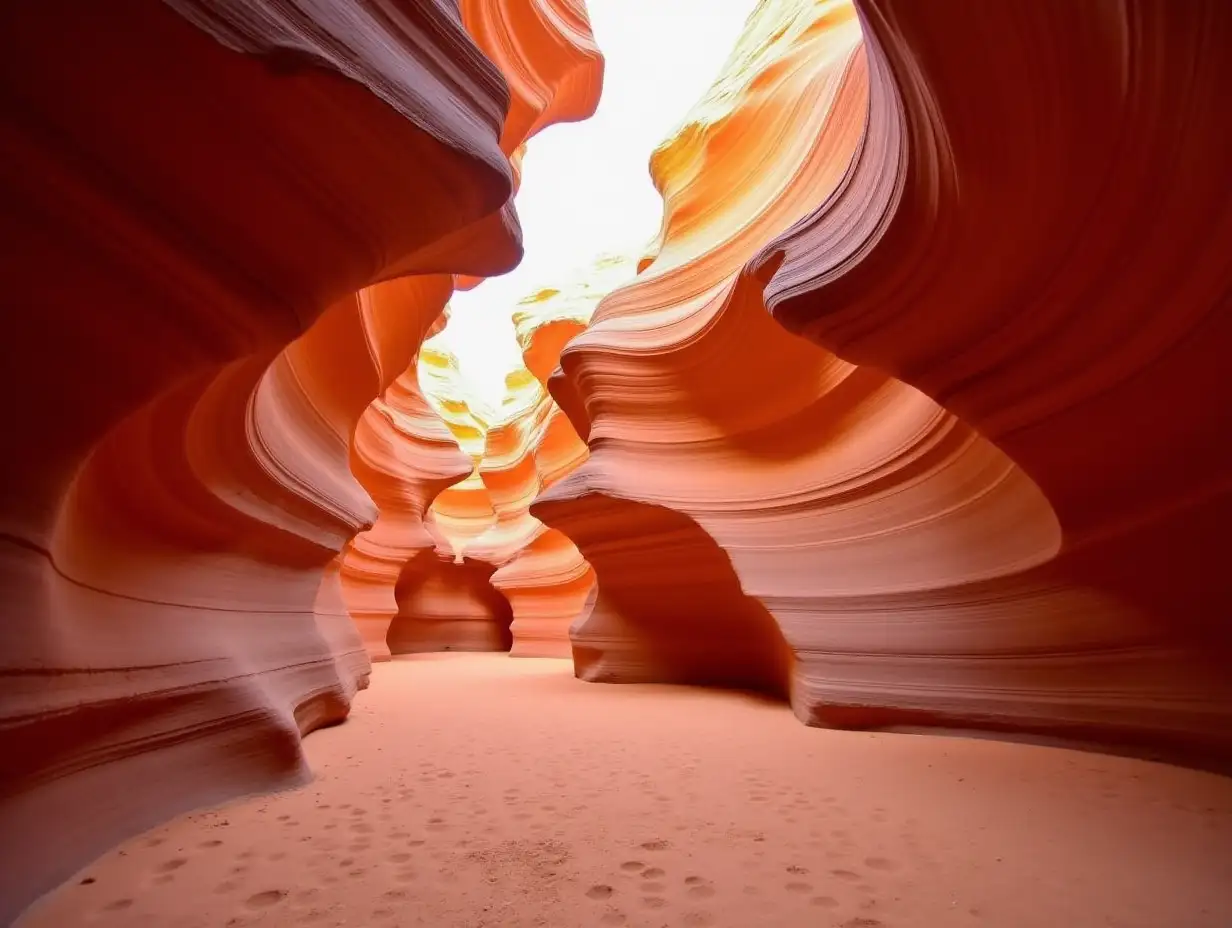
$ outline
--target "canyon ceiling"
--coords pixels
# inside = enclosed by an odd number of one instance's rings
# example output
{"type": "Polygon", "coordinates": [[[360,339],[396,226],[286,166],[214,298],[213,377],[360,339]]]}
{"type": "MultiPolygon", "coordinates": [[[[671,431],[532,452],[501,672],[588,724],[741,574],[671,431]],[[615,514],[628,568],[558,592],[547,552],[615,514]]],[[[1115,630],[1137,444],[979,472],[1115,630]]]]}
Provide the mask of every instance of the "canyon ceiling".
{"type": "Polygon", "coordinates": [[[580,0],[43,0],[0,10],[5,310],[3,381],[9,407],[2,482],[0,728],[9,759],[0,778],[0,924],[114,843],[189,809],[308,779],[299,739],[346,716],[374,661],[409,652],[467,648],[570,658],[583,680],[734,685],[778,694],[806,724],[848,727],[929,725],[1067,737],[1219,765],[1232,757],[1232,585],[1220,554],[1232,515],[1232,391],[1224,365],[1232,346],[1232,6],[1221,0],[1003,0],[761,0],[716,83],[649,159],[665,208],[659,236],[643,253],[597,256],[595,265],[510,307],[523,360],[497,410],[472,397],[453,357],[422,343],[446,324],[450,295],[515,266],[523,248],[513,198],[527,140],[549,125],[586,119],[599,103],[605,65],[580,0]]]}

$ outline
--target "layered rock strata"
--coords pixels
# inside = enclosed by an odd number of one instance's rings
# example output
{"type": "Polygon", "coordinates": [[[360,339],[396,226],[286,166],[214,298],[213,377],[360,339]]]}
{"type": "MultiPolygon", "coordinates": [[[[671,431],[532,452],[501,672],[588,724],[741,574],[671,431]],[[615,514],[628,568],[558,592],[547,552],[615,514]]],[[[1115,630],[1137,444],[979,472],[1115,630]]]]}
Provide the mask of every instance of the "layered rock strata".
{"type": "Polygon", "coordinates": [[[15,404],[9,437],[23,452],[4,457],[0,583],[10,606],[3,632],[0,729],[13,757],[0,778],[0,923],[113,842],[191,807],[304,779],[300,734],[343,717],[369,663],[342,602],[340,549],[376,519],[377,507],[347,466],[355,457],[411,456],[429,484],[453,466],[433,447],[425,458],[355,434],[374,396],[393,429],[407,390],[398,383],[444,300],[420,274],[491,274],[509,268],[520,252],[516,222],[506,209],[513,181],[503,138],[510,91],[447,5],[408,6],[396,17],[366,1],[350,5],[346,18],[258,0],[87,3],[53,0],[4,8],[0,25],[11,47],[0,68],[5,198],[3,268],[14,305],[0,375],[15,404]]]}
{"type": "Polygon", "coordinates": [[[506,520],[521,527],[512,534],[521,539],[512,556],[505,557],[491,581],[508,599],[514,612],[512,654],[520,656],[571,657],[573,652],[569,634],[571,625],[589,614],[595,573],[570,538],[530,516],[530,505],[540,492],[558,482],[584,463],[589,451],[546,388],[564,346],[586,328],[601,298],[634,275],[636,258],[628,254],[601,255],[594,263],[548,287],[539,289],[521,301],[512,318],[526,368],[512,379],[519,389],[522,412],[500,428],[489,430],[484,464],[481,471],[497,502],[497,510],[509,513],[506,520]]]}
{"type": "MultiPolygon", "coordinates": [[[[447,407],[457,382],[451,359],[438,352],[429,351],[399,375],[397,386],[364,414],[360,435],[371,435],[368,461],[358,439],[353,457],[357,478],[380,505],[381,515],[371,531],[359,535],[342,560],[344,598],[360,630],[369,657],[378,660],[389,658],[388,635],[393,618],[400,614],[396,587],[410,582],[403,572],[415,573],[464,556],[467,542],[485,531],[495,517],[477,472],[486,420],[466,422],[470,409],[459,406],[460,419],[451,415],[447,407]],[[441,382],[421,385],[421,372],[441,382]],[[480,443],[461,451],[458,441],[480,443]],[[418,556],[435,549],[438,558],[418,556]],[[439,400],[434,407],[424,390],[439,400]]],[[[520,0],[503,3],[487,0],[463,0],[462,18],[468,31],[506,77],[513,98],[498,143],[513,165],[515,183],[526,139],[546,125],[586,118],[597,105],[604,63],[594,43],[582,4],[574,0],[520,0]]],[[[471,287],[483,279],[481,274],[457,274],[420,282],[420,295],[406,303],[407,313],[438,320],[455,287],[471,287]]],[[[488,219],[470,245],[473,251],[487,237],[497,238],[512,214],[507,210],[488,219]]]]}
{"type": "MultiPolygon", "coordinates": [[[[566,348],[552,391],[590,445],[590,461],[531,509],[574,539],[599,574],[595,611],[573,635],[579,673],[590,679],[731,679],[739,684],[744,649],[766,637],[751,618],[698,668],[686,643],[701,632],[642,592],[664,549],[607,531],[650,504],[674,511],[716,541],[729,560],[706,574],[765,605],[792,656],[781,686],[804,721],[845,726],[940,724],[1041,732],[1208,755],[1228,752],[1230,691],[1210,666],[1228,638],[1203,605],[1228,599],[1210,559],[1225,488],[1227,407],[1211,366],[1226,338],[1228,199],[1216,166],[1232,138],[1213,108],[1227,79],[1215,50],[1231,19],[1211,5],[1130,4],[1073,14],[1068,4],[913,11],[893,0],[846,3],[763,1],[714,89],[651,162],[666,208],[658,253],[632,284],[602,302],[592,327],[566,348]],[[769,325],[766,302],[782,322],[842,356],[815,350],[769,325]],[[1132,158],[1116,139],[1135,139],[1132,158]]],[[[676,568],[700,596],[699,555],[676,568]]]]}
{"type": "MultiPolygon", "coordinates": [[[[1057,515],[1060,551],[1044,568],[984,587],[960,587],[940,595],[935,609],[966,617],[964,634],[924,642],[896,672],[897,698],[865,686],[831,688],[825,697],[850,708],[853,717],[901,718],[914,712],[1069,730],[1232,754],[1232,687],[1224,670],[1232,644],[1226,613],[1232,592],[1219,563],[1221,528],[1232,508],[1232,401],[1221,367],[1232,338],[1232,197],[1227,181],[1232,129],[1224,113],[1232,76],[1232,11],[1223,3],[1011,4],[994,8],[944,2],[924,10],[896,0],[865,0],[860,5],[871,67],[869,113],[856,156],[836,194],[768,247],[756,263],[774,319],[853,362],[874,365],[914,385],[977,428],[1031,477],[1057,515]]],[[[888,610],[891,615],[921,614],[909,600],[888,610]]]]}
{"type": "MultiPolygon", "coordinates": [[[[572,537],[598,574],[596,604],[573,636],[579,674],[589,679],[724,682],[788,691],[797,715],[811,723],[868,726],[924,722],[1049,732],[1178,748],[1215,745],[1227,704],[1223,690],[1150,622],[1146,596],[1129,599],[1107,582],[1075,582],[1065,503],[1055,510],[1051,483],[1001,435],[1050,405],[1043,381],[1023,393],[1014,419],[976,433],[989,383],[1011,394],[1006,363],[1029,343],[1032,368],[1040,375],[1079,353],[1036,337],[1038,313],[1018,315],[1009,282],[1020,296],[1040,253],[1014,249],[1016,263],[978,262],[976,242],[1011,233],[996,205],[1026,192],[1006,167],[997,186],[968,179],[987,206],[987,226],[969,225],[937,110],[927,109],[924,77],[907,66],[917,39],[931,49],[926,60],[950,77],[956,119],[968,118],[971,143],[991,162],[1010,136],[986,133],[981,113],[1015,114],[992,99],[1016,67],[998,57],[1004,81],[981,84],[988,104],[975,108],[957,87],[964,57],[931,52],[957,40],[930,14],[911,13],[912,33],[898,33],[899,4],[871,4],[906,82],[915,80],[917,111],[903,110],[881,45],[866,49],[856,11],[848,3],[768,0],[759,6],[719,81],[651,162],[666,208],[658,246],[633,283],[602,301],[590,328],[567,345],[551,390],[591,448],[586,465],[540,497],[531,512],[572,537]],[[980,366],[968,333],[989,334],[980,312],[1016,320],[1021,340],[1003,344],[980,366]],[[914,375],[927,357],[946,407],[959,394],[964,418],[888,373],[914,375]],[[777,313],[845,354],[842,360],[772,325],[761,294],[766,282],[777,313]],[[1003,288],[980,311],[962,281],[970,272],[1003,288]],[[764,608],[772,623],[736,595],[692,618],[712,589],[736,590],[764,608]],[[947,251],[939,269],[928,256],[961,233],[970,235],[971,251],[947,251]],[[895,119],[917,126],[925,160],[913,169],[907,131],[895,119]],[[953,214],[938,213],[937,190],[953,193],[953,214]],[[906,252],[885,241],[903,235],[906,252]]],[[[1170,426],[1192,444],[1221,422],[1222,403],[1208,400],[1170,426]]],[[[1083,446],[1072,422],[1034,447],[1062,469],[1084,465],[1067,450],[1083,446]]],[[[1158,593],[1144,557],[1160,540],[1118,568],[1158,593]]],[[[981,10],[982,29],[957,28],[971,54],[1001,14],[981,10]]],[[[1133,446],[1146,467],[1172,456],[1136,432],[1133,446]]],[[[1124,351],[1082,374],[1134,372],[1124,351]]],[[[1156,9],[1159,44],[1189,47],[1156,9]]],[[[1010,222],[1013,232],[1061,252],[1060,240],[1010,222]]],[[[1181,99],[1214,100],[1206,71],[1181,99]]],[[[1032,123],[1020,129],[1015,157],[1030,162],[1032,123]]],[[[1083,314],[1088,339],[1115,329],[1083,314]]],[[[1193,581],[1197,554],[1170,568],[1193,581]]],[[[1226,227],[1208,223],[1212,240],[1226,241],[1226,227]]],[[[1103,490],[1081,503],[1085,511],[1107,497],[1103,490]]],[[[980,178],[981,162],[973,154],[969,178],[980,178]]],[[[1120,413],[1103,431],[1127,428],[1120,413]]],[[[1214,573],[1195,588],[1209,594],[1214,573]]]]}

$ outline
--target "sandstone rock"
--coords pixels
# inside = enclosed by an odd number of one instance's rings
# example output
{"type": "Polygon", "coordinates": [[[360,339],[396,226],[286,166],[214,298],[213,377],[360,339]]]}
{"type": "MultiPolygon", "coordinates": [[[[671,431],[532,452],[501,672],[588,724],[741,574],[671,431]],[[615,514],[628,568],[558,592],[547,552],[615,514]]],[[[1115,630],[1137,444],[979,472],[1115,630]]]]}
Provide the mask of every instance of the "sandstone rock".
{"type": "MultiPolygon", "coordinates": [[[[510,91],[448,4],[409,4],[394,18],[380,4],[314,5],[251,0],[88,3],[50,0],[3,9],[0,26],[9,44],[0,72],[6,107],[0,135],[5,153],[2,267],[13,304],[0,377],[14,404],[7,428],[16,454],[4,455],[0,580],[6,599],[0,727],[13,758],[0,779],[0,923],[107,846],[185,809],[304,780],[300,734],[344,717],[352,695],[367,680],[368,660],[342,602],[340,549],[377,517],[374,501],[351,473],[387,474],[391,457],[412,456],[408,470],[431,485],[453,475],[457,451],[433,445],[425,456],[390,447],[413,385],[398,384],[446,297],[451,275],[501,273],[520,255],[508,154],[500,145],[510,91]]],[[[562,107],[576,117],[583,91],[571,88],[562,107]]],[[[597,58],[590,44],[580,52],[596,82],[597,58]]],[[[409,491],[386,481],[384,503],[409,491]]],[[[401,518],[414,522],[418,502],[404,501],[401,518]]]]}
{"type": "MultiPolygon", "coordinates": [[[[1062,2],[978,7],[871,0],[860,4],[871,70],[870,114],[855,159],[838,192],[766,249],[758,263],[774,318],[852,362],[876,366],[923,390],[993,442],[1038,486],[1056,516],[1058,537],[1041,568],[931,594],[922,602],[881,603],[879,614],[922,630],[915,656],[895,671],[894,689],[844,698],[888,720],[916,710],[938,716],[1136,741],[1182,750],[1232,754],[1232,691],[1224,668],[1232,645],[1226,613],[1232,590],[1218,561],[1230,495],[1232,406],[1221,365],[1232,336],[1232,194],[1226,181],[1232,141],[1224,98],[1232,80],[1232,10],[1218,2],[1073,6],[1062,2]],[[974,648],[998,659],[954,659],[974,648]]],[[[988,531],[1019,532],[1019,522],[1004,518],[988,531]]]]}

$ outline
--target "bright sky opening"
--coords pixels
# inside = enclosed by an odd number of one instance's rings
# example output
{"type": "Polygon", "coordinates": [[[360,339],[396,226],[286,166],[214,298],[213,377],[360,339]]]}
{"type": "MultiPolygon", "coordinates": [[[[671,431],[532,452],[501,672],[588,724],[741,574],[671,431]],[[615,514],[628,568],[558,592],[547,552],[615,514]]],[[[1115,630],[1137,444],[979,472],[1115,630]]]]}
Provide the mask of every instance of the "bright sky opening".
{"type": "Polygon", "coordinates": [[[505,393],[504,377],[522,364],[511,318],[518,301],[539,288],[551,286],[605,253],[626,253],[651,240],[659,228],[663,205],[647,171],[650,154],[672,131],[713,82],[734,45],[757,0],[587,0],[593,32],[607,62],[602,97],[595,116],[581,123],[551,126],[529,142],[516,204],[523,231],[525,257],[516,270],[451,298],[449,325],[430,344],[457,356],[461,375],[489,408],[498,408],[505,393]]]}

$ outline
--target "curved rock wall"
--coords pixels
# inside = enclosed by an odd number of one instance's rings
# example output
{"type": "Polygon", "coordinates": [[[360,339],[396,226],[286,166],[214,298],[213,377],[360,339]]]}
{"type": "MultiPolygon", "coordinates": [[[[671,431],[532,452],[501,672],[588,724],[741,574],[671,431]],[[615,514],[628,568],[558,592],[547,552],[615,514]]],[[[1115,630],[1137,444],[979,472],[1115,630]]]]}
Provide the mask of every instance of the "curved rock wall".
{"type": "MultiPolygon", "coordinates": [[[[530,515],[529,508],[537,493],[579,467],[588,450],[545,387],[565,342],[583,330],[601,297],[633,274],[633,257],[604,255],[593,264],[522,300],[512,316],[526,366],[507,375],[505,395],[499,409],[489,409],[462,375],[457,359],[438,340],[426,342],[419,355],[417,373],[422,409],[436,412],[403,428],[404,439],[423,444],[433,434],[452,448],[449,484],[415,496],[415,519],[393,523],[388,550],[374,561],[363,555],[382,525],[357,539],[344,564],[352,608],[373,658],[382,659],[415,641],[415,650],[497,647],[518,656],[570,657],[569,625],[585,611],[594,573],[570,540],[530,515]],[[513,611],[512,638],[504,633],[510,622],[503,612],[444,591],[455,589],[463,564],[469,577],[486,568],[484,579],[504,594],[513,611]],[[393,603],[394,584],[419,590],[414,601],[399,594],[393,603]],[[447,624],[449,609],[457,607],[456,625],[447,624]],[[425,624],[418,634],[412,628],[418,615],[425,624]],[[483,621],[495,624],[484,633],[475,631],[483,621]],[[428,602],[439,593],[442,602],[428,602]]],[[[394,460],[387,469],[395,486],[408,468],[394,460]]]]}
{"type": "MultiPolygon", "coordinates": [[[[1003,704],[1037,692],[1041,725],[1232,755],[1232,690],[1225,670],[1232,642],[1225,614],[1232,596],[1216,553],[1232,500],[1232,407],[1220,365],[1232,338],[1232,194],[1227,183],[1232,131],[1223,111],[1232,80],[1232,12],[1224,3],[1010,4],[994,8],[942,3],[923,10],[895,0],[860,3],[872,65],[870,117],[843,189],[767,249],[758,262],[775,319],[850,360],[890,371],[955,411],[1010,456],[1045,494],[1059,521],[1060,554],[1045,567],[996,592],[995,633],[1006,659],[995,677],[986,668],[941,676],[933,666],[951,654],[939,647],[900,672],[901,686],[928,679],[986,693],[992,680],[1011,693],[992,706],[995,722],[1019,715],[1003,704]]],[[[897,699],[876,699],[889,719],[903,706],[897,699]]],[[[965,595],[955,607],[975,608],[965,595]]]]}
{"type": "MultiPolygon", "coordinates": [[[[369,657],[381,661],[391,656],[387,636],[395,615],[402,624],[411,619],[399,605],[395,590],[409,562],[416,562],[412,575],[465,556],[467,545],[494,524],[496,515],[478,470],[490,413],[472,414],[459,383],[455,359],[429,348],[400,373],[396,386],[364,413],[353,457],[356,476],[380,506],[381,516],[371,530],[359,535],[343,559],[342,578],[345,601],[358,625],[369,657]],[[360,449],[363,435],[372,449],[365,453],[360,449]],[[418,556],[433,549],[442,557],[418,556]]],[[[604,64],[591,36],[584,7],[578,0],[463,0],[462,21],[481,49],[498,65],[511,90],[511,103],[500,138],[500,149],[511,159],[515,186],[522,152],[529,137],[549,124],[586,119],[597,105],[604,64]]],[[[471,273],[417,279],[418,292],[404,298],[404,312],[427,321],[438,320],[455,288],[473,287],[490,269],[471,273]]],[[[511,205],[477,225],[465,247],[478,255],[492,250],[487,243],[507,238],[506,227],[516,224],[511,205]]]]}
{"type": "Polygon", "coordinates": [[[586,461],[588,449],[548,391],[547,382],[569,340],[584,331],[600,299],[633,275],[634,258],[626,255],[606,255],[552,287],[540,289],[520,302],[513,317],[526,368],[510,378],[518,388],[518,412],[500,426],[489,430],[481,474],[492,495],[495,507],[510,528],[493,540],[498,568],[491,581],[509,600],[514,611],[512,655],[521,656],[571,657],[570,626],[587,613],[595,574],[571,540],[530,515],[530,506],[537,494],[567,476],[586,461]]]}
{"type": "MultiPolygon", "coordinates": [[[[633,283],[603,300],[589,329],[567,345],[551,390],[591,448],[587,464],[540,497],[531,512],[572,537],[598,574],[596,605],[573,635],[579,674],[588,679],[718,681],[786,690],[799,717],[813,723],[862,726],[920,722],[1052,732],[1176,748],[1219,744],[1227,693],[1151,625],[1147,597],[1130,600],[1106,582],[1074,582],[1082,555],[1068,556],[1077,505],[1088,514],[1108,496],[1104,487],[1070,503],[1052,486],[1074,468],[1104,485],[1111,459],[1077,456],[1079,419],[1041,435],[1036,450],[1059,468],[1051,476],[1005,434],[1040,429],[1022,416],[1046,411],[1067,357],[1092,391],[1115,369],[1128,379],[1147,335],[1106,364],[1081,365],[1079,346],[1121,330],[1083,313],[1084,337],[1055,346],[1033,328],[1045,310],[1021,313],[1040,254],[1018,248],[1027,238],[1062,253],[1061,239],[1006,219],[1004,196],[1034,199],[1032,137],[1064,101],[1033,102],[1009,163],[999,154],[1013,135],[987,132],[987,112],[1018,118],[997,96],[1015,80],[1024,99],[1036,91],[1021,75],[1060,73],[1021,60],[986,42],[1002,14],[989,9],[948,33],[949,18],[878,2],[865,7],[895,54],[864,48],[857,11],[845,2],[765,0],[712,90],[651,161],[666,209],[657,249],[633,283]],[[947,76],[956,120],[967,120],[973,150],[961,208],[943,95],[911,67],[917,41],[930,51],[921,59],[947,76]],[[733,595],[694,625],[680,618],[712,588],[740,590],[773,617],[774,634],[733,595]],[[988,102],[975,106],[958,74],[991,56],[1005,78],[980,83],[988,102]],[[772,325],[761,294],[766,284],[777,315],[844,354],[842,360],[772,325]],[[980,313],[1016,321],[1016,335],[997,347],[968,339],[989,331],[980,313]],[[998,388],[1021,399],[1015,414],[976,433],[998,388]],[[1005,364],[1028,345],[1036,374],[1050,378],[1023,389],[1005,364]],[[891,64],[915,87],[917,111],[896,109],[891,64]],[[970,235],[969,251],[944,251],[940,268],[931,257],[961,232],[970,235]],[[981,259],[1001,234],[1014,259],[981,259]],[[894,119],[919,126],[920,159],[913,165],[908,130],[894,119]],[[771,655],[756,674],[744,673],[749,651],[771,655]],[[668,563],[679,581],[649,593],[668,563]],[[705,556],[698,536],[708,536],[726,557],[705,556]],[[925,386],[945,407],[888,373],[925,386]],[[976,225],[971,208],[985,203],[986,225],[976,225]],[[776,633],[792,658],[774,660],[776,633]],[[660,530],[652,517],[667,512],[673,527],[660,530]],[[989,163],[998,164],[998,184],[986,183],[989,163]],[[984,277],[1002,288],[982,292],[984,277]]],[[[1207,401],[1168,426],[1192,455],[1224,422],[1207,401]]],[[[1152,544],[1117,569],[1159,594],[1146,554],[1162,557],[1163,539],[1147,532],[1152,544]]],[[[1148,469],[1173,456],[1138,430],[1107,443],[1135,451],[1148,469]]],[[[1142,31],[1186,51],[1185,14],[1174,24],[1160,7],[1142,31]]],[[[1060,5],[1040,5],[1038,36],[1065,29],[1060,5]]],[[[1199,274],[1215,325],[1217,263],[1199,274]]],[[[1077,50],[1101,28],[1095,18],[1059,44],[1077,50]]],[[[1197,554],[1176,560],[1175,577],[1196,580],[1197,554]]],[[[1128,407],[1104,423],[1101,434],[1126,430],[1128,407]]],[[[1212,106],[1214,83],[1181,95],[1212,106]]],[[[1177,603],[1212,591],[1212,572],[1177,603]]],[[[1214,222],[1203,229],[1220,241],[1227,229],[1214,222]]],[[[1198,363],[1185,376],[1208,377],[1198,363]]]]}
{"type": "Polygon", "coordinates": [[[491,577],[495,567],[469,558],[459,561],[442,556],[430,549],[416,554],[405,566],[396,587],[398,611],[391,623],[385,639],[392,654],[450,651],[509,651],[512,645],[510,626],[513,617],[509,602],[492,586],[491,577]]]}
{"type": "Polygon", "coordinates": [[[368,660],[342,601],[342,548],[394,497],[393,516],[414,521],[419,489],[384,484],[372,499],[347,465],[363,480],[398,457],[430,486],[456,476],[456,447],[407,448],[390,439],[416,405],[403,375],[447,296],[449,274],[485,275],[506,270],[520,255],[507,150],[501,147],[509,89],[447,5],[408,5],[400,18],[364,1],[350,5],[348,16],[317,19],[304,7],[253,0],[89,3],[53,0],[4,8],[0,28],[12,46],[0,67],[5,247],[0,260],[17,313],[7,319],[1,377],[10,395],[24,397],[9,419],[10,439],[24,452],[4,457],[0,580],[9,608],[3,628],[0,729],[12,755],[0,781],[0,923],[113,842],[191,807],[304,779],[300,734],[344,717],[354,691],[366,683],[368,660]],[[375,396],[379,421],[362,428],[375,396]]]}

